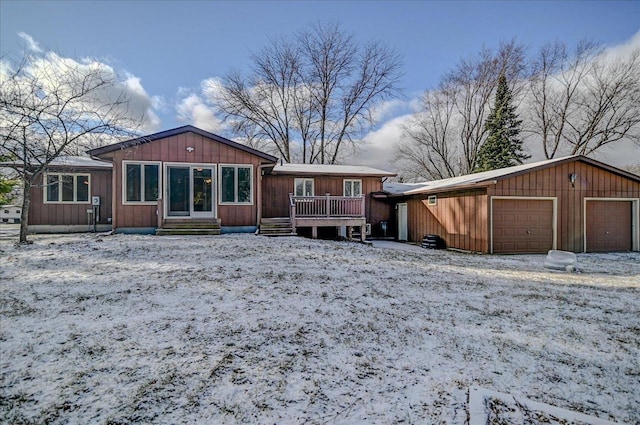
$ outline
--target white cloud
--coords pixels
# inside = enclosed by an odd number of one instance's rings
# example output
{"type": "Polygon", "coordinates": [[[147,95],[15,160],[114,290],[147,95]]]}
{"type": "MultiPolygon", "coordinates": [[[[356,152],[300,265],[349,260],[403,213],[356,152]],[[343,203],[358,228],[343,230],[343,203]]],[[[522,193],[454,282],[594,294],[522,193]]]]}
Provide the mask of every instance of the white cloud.
{"type": "MultiPolygon", "coordinates": [[[[80,84],[94,84],[98,85],[97,80],[108,82],[97,90],[93,90],[90,95],[78,99],[71,107],[82,108],[86,110],[106,112],[108,117],[122,116],[140,123],[138,130],[144,132],[156,131],[160,126],[160,119],[156,113],[156,107],[161,103],[159,99],[155,99],[146,92],[139,77],[122,70],[117,70],[105,62],[95,58],[87,57],[76,59],[63,56],[51,51],[44,51],[32,37],[25,33],[17,34],[26,41],[31,52],[16,81],[28,84],[30,79],[36,79],[41,86],[44,93],[48,91],[69,94],[80,84]],[[123,103],[116,107],[112,106],[117,103],[123,103]]],[[[0,71],[4,77],[16,72],[10,60],[2,60],[0,64],[0,71]]]]}
{"type": "Polygon", "coordinates": [[[176,110],[178,115],[178,120],[195,126],[204,130],[216,133],[222,131],[224,127],[223,123],[216,117],[214,108],[205,102],[205,100],[195,93],[187,94],[183,91],[179,91],[179,95],[186,96],[180,100],[176,106],[176,110]]]}
{"type": "Polygon", "coordinates": [[[402,138],[403,131],[403,127],[411,117],[411,115],[403,115],[386,121],[379,129],[370,132],[363,138],[363,142],[358,151],[354,153],[353,157],[345,158],[345,162],[369,166],[387,171],[398,172],[395,162],[395,156],[397,149],[397,145],[402,138]]]}
{"type": "Polygon", "coordinates": [[[640,31],[637,31],[627,42],[614,46],[609,47],[605,50],[604,54],[608,56],[612,59],[619,58],[627,58],[631,55],[634,50],[640,49],[640,31]]]}
{"type": "Polygon", "coordinates": [[[38,53],[42,53],[43,51],[40,47],[38,43],[33,39],[33,37],[28,34],[24,32],[19,32],[17,35],[25,41],[27,49],[33,52],[38,53]]]}

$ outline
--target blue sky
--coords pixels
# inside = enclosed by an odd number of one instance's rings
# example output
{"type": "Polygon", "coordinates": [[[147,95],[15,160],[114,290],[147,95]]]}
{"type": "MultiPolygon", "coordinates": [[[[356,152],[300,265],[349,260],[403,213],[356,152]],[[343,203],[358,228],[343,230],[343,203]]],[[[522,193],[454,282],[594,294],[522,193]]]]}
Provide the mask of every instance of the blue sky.
{"type": "Polygon", "coordinates": [[[223,75],[232,68],[247,70],[250,52],[258,49],[274,37],[285,36],[320,20],[337,19],[360,40],[380,39],[398,50],[404,61],[403,85],[407,101],[436,85],[440,77],[463,57],[475,54],[484,46],[495,47],[502,41],[515,38],[533,50],[545,42],[560,40],[571,46],[584,37],[612,46],[628,42],[640,29],[640,1],[502,1],[492,2],[470,1],[397,1],[393,2],[339,1],[243,1],[232,2],[188,1],[116,1],[106,2],[74,1],[26,1],[0,0],[0,46],[3,54],[20,52],[24,40],[17,33],[27,33],[41,48],[74,58],[96,57],[119,71],[135,76],[146,94],[155,100],[154,107],[158,117],[157,130],[167,129],[187,123],[178,119],[177,106],[188,93],[198,93],[202,80],[223,75]]]}

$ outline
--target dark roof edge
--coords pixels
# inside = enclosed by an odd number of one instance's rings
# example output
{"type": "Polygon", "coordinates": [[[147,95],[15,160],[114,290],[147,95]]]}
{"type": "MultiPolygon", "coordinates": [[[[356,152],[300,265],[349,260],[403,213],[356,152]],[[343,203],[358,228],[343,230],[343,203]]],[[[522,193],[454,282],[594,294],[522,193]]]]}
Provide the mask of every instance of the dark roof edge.
{"type": "Polygon", "coordinates": [[[250,147],[214,134],[191,125],[184,126],[152,134],[139,137],[121,142],[86,151],[90,156],[95,156],[140,145],[154,141],[190,132],[192,132],[201,136],[211,139],[229,146],[252,154],[274,163],[278,161],[278,158],[250,147]]]}

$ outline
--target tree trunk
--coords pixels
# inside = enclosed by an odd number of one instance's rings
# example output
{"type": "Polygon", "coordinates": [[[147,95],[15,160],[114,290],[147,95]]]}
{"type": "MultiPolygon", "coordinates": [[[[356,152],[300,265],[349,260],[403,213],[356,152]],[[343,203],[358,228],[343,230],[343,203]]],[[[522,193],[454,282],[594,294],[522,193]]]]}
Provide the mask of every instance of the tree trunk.
{"type": "Polygon", "coordinates": [[[21,212],[20,223],[20,228],[19,243],[24,244],[31,243],[27,239],[27,231],[28,221],[30,202],[30,195],[31,179],[27,178],[23,178],[23,200],[21,212]]]}

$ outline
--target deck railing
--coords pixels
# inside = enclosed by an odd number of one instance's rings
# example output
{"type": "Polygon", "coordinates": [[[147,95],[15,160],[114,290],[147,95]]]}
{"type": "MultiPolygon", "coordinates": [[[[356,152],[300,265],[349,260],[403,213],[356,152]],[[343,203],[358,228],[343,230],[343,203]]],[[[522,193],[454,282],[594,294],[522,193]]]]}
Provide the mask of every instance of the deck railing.
{"type": "Polygon", "coordinates": [[[364,196],[354,197],[332,196],[328,194],[324,196],[295,196],[290,193],[290,200],[291,218],[316,218],[365,217],[365,200],[364,196]]]}

